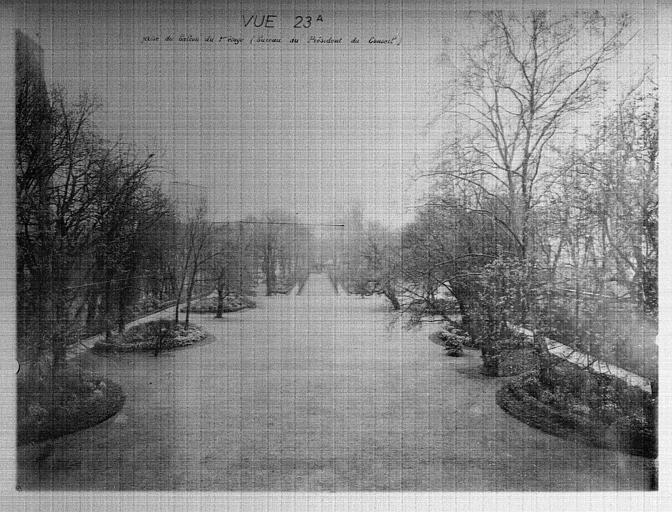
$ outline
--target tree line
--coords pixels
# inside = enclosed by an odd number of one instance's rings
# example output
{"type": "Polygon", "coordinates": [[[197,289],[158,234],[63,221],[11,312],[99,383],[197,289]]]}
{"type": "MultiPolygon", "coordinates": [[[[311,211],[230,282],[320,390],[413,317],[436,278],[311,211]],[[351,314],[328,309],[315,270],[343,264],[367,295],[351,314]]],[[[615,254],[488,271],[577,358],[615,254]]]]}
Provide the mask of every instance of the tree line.
{"type": "Polygon", "coordinates": [[[68,348],[87,335],[102,333],[108,338],[123,331],[130,320],[174,303],[176,322],[180,320],[180,304],[186,301],[185,324],[190,320],[190,304],[197,296],[216,291],[221,305],[226,294],[253,294],[257,281],[266,281],[266,294],[286,292],[288,287],[307,276],[310,263],[309,241],[312,235],[308,226],[295,224],[287,213],[275,212],[234,222],[215,222],[209,218],[207,203],[202,198],[182,211],[160,185],[166,172],[160,169],[155,153],[143,153],[122,141],[111,141],[101,136],[93,120],[100,105],[89,94],[83,93],[73,100],[63,88],[47,89],[36,55],[18,34],[16,68],[16,201],[18,358],[22,361],[35,361],[46,358],[55,366],[64,361],[68,348]]]}
{"type": "MultiPolygon", "coordinates": [[[[433,190],[416,212],[414,221],[396,230],[374,223],[365,224],[360,213],[350,220],[350,245],[341,256],[339,274],[352,292],[383,294],[394,309],[408,311],[415,320],[437,313],[448,317],[459,312],[463,326],[473,337],[490,340],[506,336],[512,322],[543,328],[572,325],[577,330],[582,316],[595,320],[607,300],[630,305],[644,318],[657,319],[658,133],[658,100],[655,80],[647,73],[627,92],[613,91],[614,101],[607,101],[610,82],[605,79],[605,68],[616,59],[628,42],[629,19],[624,16],[609,24],[600,14],[581,12],[556,17],[546,11],[534,11],[522,16],[495,11],[475,15],[480,41],[448,46],[442,58],[442,68],[450,71],[439,119],[455,127],[436,152],[433,166],[419,172],[419,179],[430,180],[433,190]]],[[[598,326],[583,326],[585,331],[599,331],[598,326]]]]}

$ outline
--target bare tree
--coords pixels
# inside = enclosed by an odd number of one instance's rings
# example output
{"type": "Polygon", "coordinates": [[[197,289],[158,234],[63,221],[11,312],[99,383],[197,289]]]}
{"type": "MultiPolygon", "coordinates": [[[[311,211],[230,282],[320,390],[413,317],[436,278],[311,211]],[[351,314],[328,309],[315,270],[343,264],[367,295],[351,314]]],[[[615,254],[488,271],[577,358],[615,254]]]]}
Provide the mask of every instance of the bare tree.
{"type": "Polygon", "coordinates": [[[578,177],[571,197],[574,201],[576,213],[584,218],[582,231],[591,242],[591,249],[600,256],[602,280],[614,281],[627,289],[632,300],[654,316],[657,312],[658,206],[658,99],[655,89],[647,93],[632,91],[599,125],[586,151],[574,153],[570,161],[576,168],[578,177]]]}
{"type": "Polygon", "coordinates": [[[178,281],[175,311],[175,323],[179,322],[180,302],[183,294],[186,294],[185,325],[189,323],[191,303],[197,279],[211,255],[208,248],[212,229],[212,224],[206,219],[207,205],[202,197],[194,213],[189,216],[181,234],[177,254],[179,260],[177,277],[178,281]]]}
{"type": "Polygon", "coordinates": [[[469,208],[469,197],[458,197],[445,190],[436,192],[428,203],[417,211],[415,221],[404,227],[402,235],[403,252],[402,279],[404,294],[412,299],[409,303],[412,323],[421,320],[424,315],[431,314],[449,315],[450,311],[444,309],[446,305],[436,299],[435,294],[442,287],[456,300],[462,318],[463,327],[471,334],[475,334],[471,320],[478,303],[477,290],[479,274],[483,266],[489,263],[499,256],[514,254],[515,247],[505,229],[491,217],[469,208]]]}
{"type": "Polygon", "coordinates": [[[370,223],[364,231],[364,236],[360,250],[360,255],[362,259],[361,273],[358,278],[360,292],[366,294],[382,294],[388,299],[394,310],[401,310],[401,305],[398,296],[401,272],[401,252],[400,233],[389,230],[377,223],[370,223]]]}
{"type": "Polygon", "coordinates": [[[54,171],[51,162],[52,109],[50,99],[39,63],[39,57],[32,47],[27,37],[18,31],[16,37],[16,75],[15,89],[16,93],[15,122],[16,151],[17,255],[17,281],[18,315],[19,357],[23,357],[22,351],[44,351],[50,337],[45,320],[49,306],[47,295],[51,276],[48,260],[51,248],[50,235],[51,215],[49,203],[49,185],[54,171]]]}
{"type": "Polygon", "coordinates": [[[266,213],[262,219],[256,219],[252,221],[255,225],[256,253],[259,257],[261,269],[266,282],[266,294],[269,296],[279,292],[285,292],[287,288],[295,283],[298,275],[307,276],[310,254],[309,242],[311,238],[311,233],[309,226],[297,222],[293,215],[287,212],[277,210],[266,213]],[[280,277],[281,283],[277,282],[280,277]]]}
{"type": "Polygon", "coordinates": [[[449,86],[449,95],[442,114],[452,116],[465,133],[446,143],[442,149],[440,162],[431,174],[458,180],[480,190],[484,198],[500,205],[500,212],[488,212],[505,225],[518,246],[520,255],[524,257],[534,252],[535,241],[533,213],[555,178],[548,172],[551,143],[561,134],[569,117],[584,110],[599,96],[604,87],[599,72],[602,66],[618,52],[628,20],[620,17],[610,34],[606,28],[606,20],[595,13],[580,13],[554,18],[549,12],[536,10],[522,17],[497,11],[484,13],[486,28],[480,43],[462,46],[458,63],[452,63],[447,52],[444,58],[452,67],[455,78],[449,86]]]}
{"type": "Polygon", "coordinates": [[[221,319],[224,308],[224,297],[232,293],[243,295],[248,291],[254,282],[254,240],[244,228],[243,221],[236,223],[226,223],[214,229],[211,247],[212,254],[206,266],[210,279],[214,282],[218,297],[216,317],[221,319]]]}
{"type": "MultiPolygon", "coordinates": [[[[153,169],[152,156],[139,160],[128,150],[122,152],[120,144],[113,144],[98,136],[91,120],[97,104],[85,93],[74,102],[67,100],[64,90],[56,89],[41,108],[48,108],[49,129],[45,131],[41,125],[22,126],[21,131],[26,140],[16,142],[20,150],[17,155],[17,230],[19,271],[20,339],[30,337],[29,331],[36,331],[38,352],[48,350],[55,365],[63,361],[67,347],[75,342],[84,309],[90,327],[97,315],[101,296],[106,333],[109,338],[115,312],[118,326],[122,331],[126,321],[126,310],[132,300],[128,292],[133,290],[140,264],[141,237],[162,214],[162,195],[148,181],[153,169]],[[36,129],[41,135],[35,138],[36,129]]],[[[35,114],[20,112],[22,123],[35,114]]]]}
{"type": "Polygon", "coordinates": [[[128,307],[133,300],[137,287],[136,283],[142,270],[140,266],[146,259],[143,254],[151,248],[144,240],[167,211],[166,200],[158,188],[150,185],[148,181],[154,171],[152,154],[139,160],[129,148],[108,157],[100,166],[98,191],[92,202],[92,215],[96,220],[96,228],[93,234],[92,249],[94,263],[92,267],[94,280],[103,280],[100,287],[90,287],[88,304],[93,310],[86,315],[92,317],[99,294],[102,295],[103,315],[106,338],[110,338],[115,312],[118,332],[123,333],[126,323],[128,307]]]}
{"type": "Polygon", "coordinates": [[[50,129],[46,135],[44,154],[40,163],[35,165],[20,155],[17,164],[17,205],[20,272],[35,284],[29,300],[35,305],[40,316],[37,320],[43,340],[39,344],[49,346],[55,363],[62,361],[68,344],[72,342],[74,313],[73,306],[80,278],[78,270],[84,266],[96,224],[91,214],[91,206],[99,186],[99,171],[111,152],[92,131],[91,116],[96,104],[86,95],[82,95],[75,104],[68,103],[63,92],[56,90],[50,99],[50,129]]]}

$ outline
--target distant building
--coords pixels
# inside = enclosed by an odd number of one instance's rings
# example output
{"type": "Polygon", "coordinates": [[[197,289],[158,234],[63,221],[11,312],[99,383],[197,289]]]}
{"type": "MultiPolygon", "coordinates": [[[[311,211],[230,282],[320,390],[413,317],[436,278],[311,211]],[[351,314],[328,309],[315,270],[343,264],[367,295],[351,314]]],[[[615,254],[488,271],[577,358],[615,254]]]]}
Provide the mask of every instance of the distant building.
{"type": "Polygon", "coordinates": [[[16,54],[17,76],[22,70],[26,70],[43,79],[43,49],[39,44],[20,30],[16,30],[16,54]]]}
{"type": "MultiPolygon", "coordinates": [[[[34,156],[36,150],[42,152],[47,150],[51,120],[49,96],[43,72],[43,50],[41,46],[21,31],[17,30],[15,34],[16,38],[15,63],[16,123],[17,152],[26,151],[34,156]]],[[[19,169],[19,172],[29,172],[29,169],[19,169]]],[[[16,156],[21,157],[21,153],[16,156]]]]}
{"type": "Polygon", "coordinates": [[[48,105],[49,97],[44,77],[43,64],[43,50],[41,46],[31,38],[17,29],[16,34],[16,40],[15,62],[16,74],[16,94],[17,102],[22,101],[30,101],[30,111],[35,112],[37,107],[43,107],[48,105]]]}

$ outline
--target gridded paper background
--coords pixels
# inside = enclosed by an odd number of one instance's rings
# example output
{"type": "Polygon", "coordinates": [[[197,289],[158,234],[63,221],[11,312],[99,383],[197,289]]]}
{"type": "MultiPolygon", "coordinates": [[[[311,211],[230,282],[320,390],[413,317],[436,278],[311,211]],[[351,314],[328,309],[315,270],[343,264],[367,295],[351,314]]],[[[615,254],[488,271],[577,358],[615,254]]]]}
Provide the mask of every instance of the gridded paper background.
{"type": "MultiPolygon", "coordinates": [[[[80,355],[83,366],[121,384],[127,397],[122,411],[102,424],[53,441],[52,452],[38,463],[19,449],[15,482],[25,491],[252,491],[256,492],[535,491],[638,491],[648,489],[655,462],[550,435],[521,423],[496,406],[495,393],[503,381],[482,376],[480,352],[467,351],[464,358],[446,358],[442,348],[427,340],[435,324],[407,330],[390,312],[383,296],[363,298],[334,289],[323,269],[314,269],[300,294],[265,296],[261,285],[255,309],[224,315],[223,320],[196,314],[192,319],[213,336],[207,343],[160,354],[80,355]]],[[[95,121],[104,137],[126,141],[159,156],[164,187],[179,211],[189,211],[205,196],[211,221],[231,222],[272,211],[285,211],[313,229],[312,244],[334,239],[325,254],[349,238],[340,226],[353,205],[363,208],[363,218],[394,230],[408,222],[429,186],[412,178],[431,163],[442,141],[461,130],[458,124],[438,118],[450,78],[443,60],[482,35],[468,31],[468,7],[452,3],[284,2],[278,4],[117,2],[22,2],[16,9],[16,26],[42,48],[42,70],[48,86],[59,84],[72,94],[88,89],[101,102],[95,121]],[[272,29],[243,27],[244,22],[252,15],[276,15],[272,29]],[[342,44],[310,43],[309,36],[342,38],[342,44]],[[313,18],[309,29],[293,29],[297,15],[313,18]],[[370,38],[396,38],[399,44],[370,44],[370,38]],[[282,39],[278,43],[254,41],[258,37],[282,39]],[[199,38],[197,42],[180,42],[180,36],[199,38]]],[[[633,17],[634,36],[626,51],[604,69],[615,95],[627,90],[639,74],[657,66],[659,7],[653,2],[604,7],[607,17],[628,10],[633,17]]],[[[591,121],[577,114],[577,125],[591,121]]]]}

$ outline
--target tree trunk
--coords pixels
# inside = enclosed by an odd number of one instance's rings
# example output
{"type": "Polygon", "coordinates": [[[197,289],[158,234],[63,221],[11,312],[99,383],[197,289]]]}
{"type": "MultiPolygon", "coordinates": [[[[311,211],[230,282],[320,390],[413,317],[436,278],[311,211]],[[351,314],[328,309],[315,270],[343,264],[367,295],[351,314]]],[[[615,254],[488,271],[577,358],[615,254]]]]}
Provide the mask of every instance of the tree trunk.
{"type": "Polygon", "coordinates": [[[125,329],[126,317],[126,300],[123,283],[120,283],[120,286],[118,294],[118,334],[123,335],[125,329]]]}
{"type": "Polygon", "coordinates": [[[400,310],[401,307],[397,297],[394,291],[391,287],[387,287],[384,293],[385,295],[391,303],[394,310],[396,311],[400,310]]]}
{"type": "Polygon", "coordinates": [[[186,277],[187,269],[185,268],[182,274],[182,278],[180,282],[180,285],[177,291],[175,310],[175,324],[179,323],[179,310],[182,294],[184,290],[184,286],[186,277]]]}
{"type": "Polygon", "coordinates": [[[178,292],[176,297],[175,314],[174,320],[176,324],[179,323],[179,309],[182,291],[182,287],[178,288],[178,292]]]}
{"type": "MultiPolygon", "coordinates": [[[[67,315],[68,306],[69,304],[64,294],[63,287],[56,292],[54,299],[54,309],[56,325],[51,336],[51,351],[54,367],[58,367],[65,361],[67,338],[67,333],[66,328],[68,320],[67,315]]],[[[63,282],[63,280],[57,279],[57,282],[63,282]]]]}
{"type": "Polygon", "coordinates": [[[272,250],[269,244],[268,246],[267,244],[265,261],[266,287],[266,295],[271,296],[274,290],[275,283],[274,274],[273,263],[273,259],[271,253],[272,250]]]}
{"type": "Polygon", "coordinates": [[[193,290],[193,279],[187,287],[186,296],[185,319],[185,327],[188,327],[190,318],[190,312],[191,302],[193,290]]]}
{"type": "Polygon", "coordinates": [[[549,384],[553,382],[552,368],[553,366],[552,361],[552,357],[545,339],[545,337],[534,334],[533,340],[534,340],[539,353],[540,369],[540,378],[543,383],[549,384]]]}
{"type": "Polygon", "coordinates": [[[224,301],[224,296],[223,289],[219,286],[217,290],[218,296],[217,309],[216,314],[216,318],[222,318],[223,313],[224,301]]]}
{"type": "Polygon", "coordinates": [[[111,316],[112,284],[112,275],[109,269],[106,273],[106,279],[104,285],[104,317],[105,339],[108,343],[112,334],[110,317],[111,316]]]}
{"type": "Polygon", "coordinates": [[[65,334],[58,327],[57,330],[52,337],[52,350],[53,366],[56,368],[62,366],[65,361],[66,351],[65,349],[66,345],[66,341],[65,334]]]}
{"type": "Polygon", "coordinates": [[[189,284],[187,288],[186,306],[185,319],[185,327],[188,327],[189,323],[190,311],[191,303],[195,281],[198,269],[198,265],[196,260],[194,260],[193,270],[189,284]]]}
{"type": "Polygon", "coordinates": [[[87,295],[87,311],[85,323],[86,329],[90,332],[93,327],[96,317],[98,310],[98,298],[99,298],[97,290],[91,288],[87,295]]]}
{"type": "Polygon", "coordinates": [[[122,335],[125,329],[128,305],[133,303],[135,296],[135,285],[138,263],[138,252],[135,247],[135,243],[133,243],[129,252],[128,269],[125,279],[120,282],[118,301],[118,322],[119,334],[122,335]]]}
{"type": "Polygon", "coordinates": [[[461,319],[462,329],[468,333],[473,342],[475,341],[477,336],[474,330],[473,322],[466,306],[462,301],[458,300],[458,306],[460,311],[461,319]]]}

